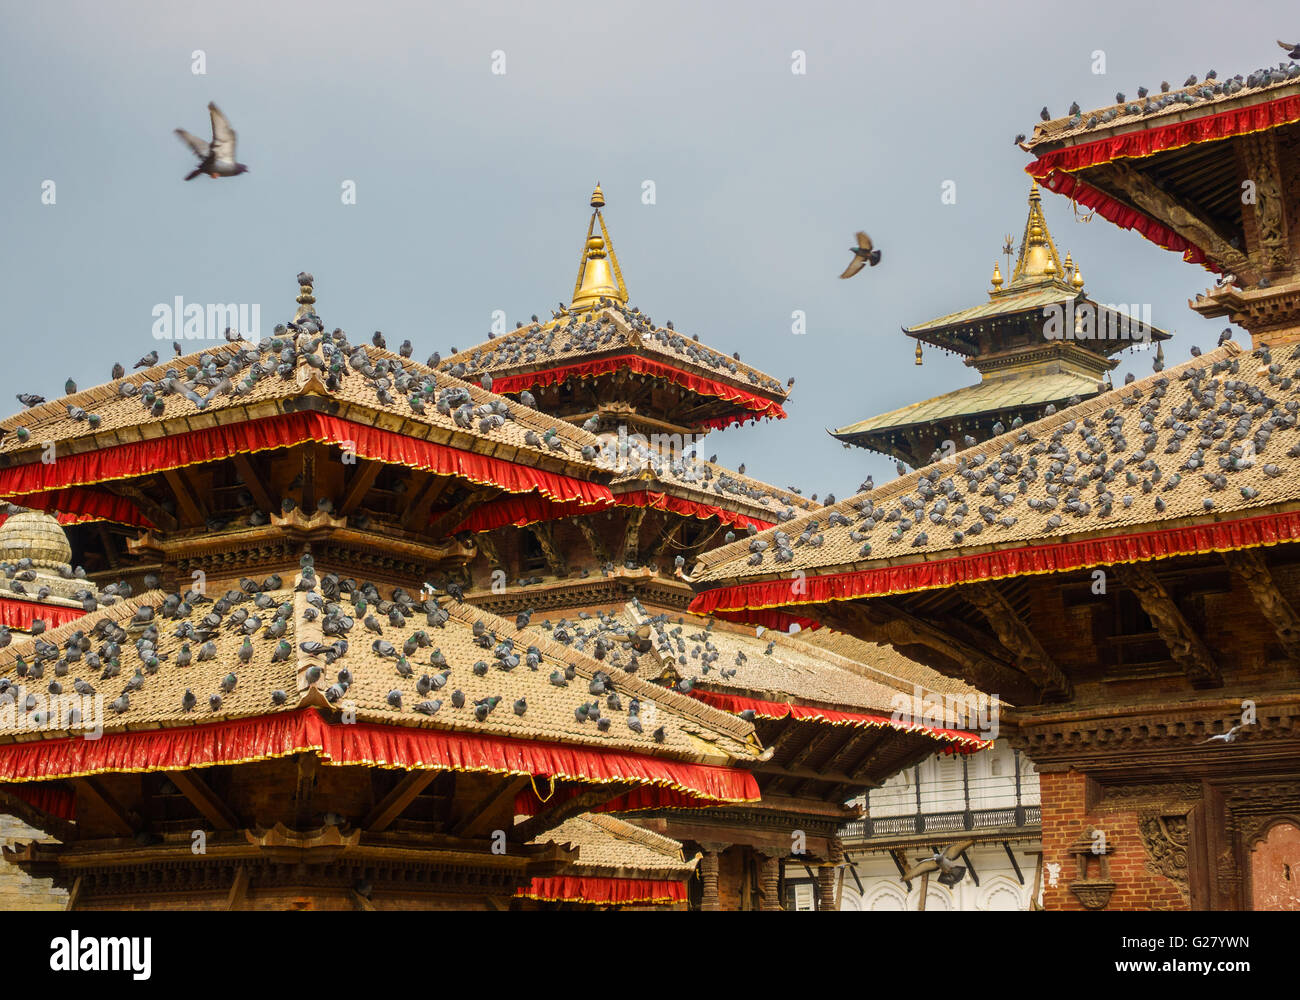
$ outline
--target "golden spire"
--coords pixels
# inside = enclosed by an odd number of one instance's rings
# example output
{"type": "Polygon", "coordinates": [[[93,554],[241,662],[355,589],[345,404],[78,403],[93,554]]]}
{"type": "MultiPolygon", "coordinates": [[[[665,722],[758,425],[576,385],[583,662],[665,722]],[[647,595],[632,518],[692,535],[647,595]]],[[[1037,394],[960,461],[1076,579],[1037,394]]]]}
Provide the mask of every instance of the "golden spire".
{"type": "Polygon", "coordinates": [[[995,261],[994,271],[992,275],[991,282],[995,291],[1000,290],[1003,283],[1003,279],[997,262],[995,261]]]}
{"type": "Polygon", "coordinates": [[[571,308],[575,309],[594,306],[603,296],[626,304],[628,298],[620,267],[609,236],[601,210],[606,205],[602,191],[598,183],[589,201],[593,210],[580,262],[571,308]],[[600,235],[595,234],[597,221],[600,227],[600,235]]]}
{"type": "Polygon", "coordinates": [[[1049,280],[1059,279],[1062,272],[1062,265],[1042,212],[1040,191],[1036,181],[1031,184],[1031,190],[1028,201],[1029,211],[1018,258],[1010,283],[1011,287],[1044,279],[1049,280]]]}

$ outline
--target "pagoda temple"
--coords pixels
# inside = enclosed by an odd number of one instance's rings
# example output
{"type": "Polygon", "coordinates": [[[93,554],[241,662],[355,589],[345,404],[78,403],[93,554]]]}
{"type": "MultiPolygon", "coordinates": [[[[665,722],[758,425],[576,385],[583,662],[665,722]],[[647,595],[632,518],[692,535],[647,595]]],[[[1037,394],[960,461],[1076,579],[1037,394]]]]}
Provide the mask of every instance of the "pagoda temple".
{"type": "Polygon", "coordinates": [[[613,505],[608,473],[582,456],[597,440],[588,432],[382,349],[350,344],[341,329],[325,335],[308,274],[301,274],[298,315],[258,345],[237,340],[39,405],[0,423],[0,496],[67,521],[72,544],[50,556],[38,530],[14,530],[16,570],[3,601],[8,619],[29,626],[0,652],[0,803],[53,839],[5,847],[5,860],[68,891],[68,908],[499,908],[524,903],[536,880],[565,875],[582,853],[544,835],[581,813],[756,801],[758,786],[742,764],[764,753],[751,723],[559,644],[518,617],[509,622],[465,601],[461,583],[477,551],[457,536],[465,519],[500,496],[519,496],[544,515],[613,505]],[[96,568],[97,588],[72,579],[76,608],[62,624],[24,592],[76,550],[96,568]]]}
{"type": "Polygon", "coordinates": [[[995,262],[987,302],[903,330],[916,341],[916,364],[922,364],[922,343],[959,355],[981,374],[981,382],[831,431],[836,439],[890,456],[915,468],[930,463],[938,452],[959,450],[964,444],[992,437],[997,427],[1010,427],[1043,416],[1048,407],[1058,408],[1107,390],[1110,371],[1119,363],[1114,356],[1137,343],[1167,340],[1168,334],[1143,320],[1091,299],[1084,291],[1083,273],[1069,254],[1061,261],[1043,213],[1037,182],[1031,185],[1028,214],[1014,269],[1006,283],[995,262]],[[1057,328],[1050,326],[1055,312],[1057,328]]]}
{"type": "MultiPolygon", "coordinates": [[[[1041,773],[1044,864],[1060,864],[1063,878],[1043,891],[1047,909],[1295,909],[1288,862],[1300,846],[1298,606],[1300,444],[1293,443],[1300,406],[1294,256],[1286,234],[1292,206],[1284,193],[1300,169],[1300,65],[1284,64],[1041,125],[1028,145],[1039,158],[1027,169],[1046,186],[1222,275],[1218,283],[1189,304],[1204,315],[1228,315],[1251,331],[1253,352],[1224,337],[1218,349],[1017,428],[836,506],[843,517],[817,551],[799,550],[790,566],[753,559],[749,546],[772,532],[707,553],[693,570],[697,612],[779,628],[790,620],[823,622],[896,648],[1015,704],[1002,721],[1041,773]]],[[[787,535],[799,531],[808,515],[782,526],[787,535]]]]}
{"type": "Polygon", "coordinates": [[[933,752],[972,752],[989,744],[976,734],[892,723],[892,697],[934,677],[933,672],[904,658],[908,679],[882,682],[869,662],[831,654],[797,637],[747,632],[685,613],[692,592],[676,573],[704,552],[736,537],[824,509],[816,502],[700,457],[708,431],[765,417],[780,419],[786,395],[778,380],[666,325],[660,327],[628,301],[627,287],[603,214],[605,198],[597,187],[571,304],[551,315],[441,361],[440,370],[481,383],[592,432],[600,443],[588,457],[611,472],[612,507],[540,521],[525,498],[500,498],[464,523],[480,555],[471,563],[467,599],[503,615],[525,612],[549,616],[540,626],[556,639],[715,706],[752,716],[769,755],[753,767],[763,799],[741,809],[715,808],[702,820],[673,809],[640,812],[632,818],[700,853],[700,889],[692,903],[706,909],[780,909],[783,860],[817,867],[820,901],[831,906],[833,880],[844,860],[837,830],[859,812],[844,803],[933,752]]]}

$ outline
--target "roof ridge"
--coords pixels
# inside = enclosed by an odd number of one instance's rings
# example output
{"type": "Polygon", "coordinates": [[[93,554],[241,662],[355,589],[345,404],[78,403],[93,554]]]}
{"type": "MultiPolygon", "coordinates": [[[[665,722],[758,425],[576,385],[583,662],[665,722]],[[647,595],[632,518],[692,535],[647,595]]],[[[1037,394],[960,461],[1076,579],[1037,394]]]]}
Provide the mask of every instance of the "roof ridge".
{"type": "MultiPolygon", "coordinates": [[[[875,506],[912,490],[935,467],[957,468],[965,457],[1000,453],[1004,441],[1012,441],[1026,431],[1035,437],[1047,435],[1065,424],[1103,410],[1136,388],[1143,389],[1160,379],[1176,381],[1177,374],[1195,367],[1203,367],[1248,353],[1234,341],[1228,340],[1223,346],[1118,388],[1113,388],[1088,399],[974,445],[941,460],[913,470],[872,490],[841,500],[821,515],[827,518],[832,511],[845,515],[854,510],[854,503],[869,498],[875,506]]],[[[691,575],[699,576],[747,551],[751,539],[742,538],[701,554],[691,575]]],[[[810,513],[759,533],[758,538],[780,530],[792,536],[816,518],[810,513]]],[[[927,557],[939,557],[943,549],[926,553],[927,557]]]]}
{"type": "Polygon", "coordinates": [[[672,838],[644,828],[607,813],[584,813],[579,818],[600,828],[610,835],[622,840],[633,842],[668,857],[683,861],[683,848],[680,842],[672,838]]]}

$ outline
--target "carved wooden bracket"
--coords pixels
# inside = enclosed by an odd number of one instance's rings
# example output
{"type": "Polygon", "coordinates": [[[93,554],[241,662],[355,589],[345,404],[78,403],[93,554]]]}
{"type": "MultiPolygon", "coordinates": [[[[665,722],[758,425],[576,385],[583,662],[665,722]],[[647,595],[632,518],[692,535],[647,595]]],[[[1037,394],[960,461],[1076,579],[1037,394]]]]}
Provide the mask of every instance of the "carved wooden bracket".
{"type": "Polygon", "coordinates": [[[1239,577],[1249,590],[1258,609],[1274,629],[1283,648],[1289,658],[1300,660],[1300,618],[1279,589],[1269,569],[1262,553],[1257,550],[1248,549],[1223,553],[1223,559],[1233,573],[1239,577]]]}
{"type": "Polygon", "coordinates": [[[1015,658],[1017,666],[1037,684],[1046,694],[1068,699],[1072,694],[1072,685],[1063,672],[1059,669],[1031,631],[996,585],[985,581],[962,588],[961,594],[986,617],[997,635],[1000,642],[1015,658]]]}
{"type": "Polygon", "coordinates": [[[1105,176],[1124,196],[1145,213],[1161,222],[1200,248],[1213,260],[1228,271],[1239,272],[1249,267],[1250,261],[1246,254],[1232,246],[1227,237],[1211,222],[1200,213],[1161,189],[1149,178],[1122,162],[1115,162],[1107,165],[1105,176]]]}
{"type": "Polygon", "coordinates": [[[1206,645],[1191,627],[1166,589],[1149,566],[1139,563],[1123,566],[1120,572],[1122,582],[1134,593],[1169,649],[1172,657],[1182,668],[1190,680],[1198,686],[1221,686],[1223,682],[1220,669],[1206,645]]]}

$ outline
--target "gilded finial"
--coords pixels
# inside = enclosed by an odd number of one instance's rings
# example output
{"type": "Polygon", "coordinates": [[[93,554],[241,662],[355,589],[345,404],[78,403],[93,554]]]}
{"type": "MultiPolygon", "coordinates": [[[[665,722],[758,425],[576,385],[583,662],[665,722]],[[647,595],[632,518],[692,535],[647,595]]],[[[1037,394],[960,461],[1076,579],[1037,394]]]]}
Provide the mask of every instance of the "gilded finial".
{"type": "Polygon", "coordinates": [[[998,263],[995,261],[994,269],[991,280],[994,290],[1000,290],[1003,283],[1003,278],[1000,271],[998,263]]]}
{"type": "Polygon", "coordinates": [[[1061,263],[1043,214],[1039,189],[1036,181],[1031,183],[1031,189],[1028,201],[1029,210],[1019,257],[1009,283],[1010,288],[1019,287],[1022,283],[1035,282],[1040,279],[1058,280],[1061,273],[1061,263]]]}
{"type": "Polygon", "coordinates": [[[597,305],[602,298],[608,298],[625,304],[628,298],[620,267],[601,210],[606,203],[601,188],[598,183],[589,201],[593,210],[580,260],[579,270],[570,307],[576,310],[597,305]],[[599,222],[599,232],[595,229],[599,222]]]}
{"type": "Polygon", "coordinates": [[[1076,266],[1074,269],[1073,274],[1070,280],[1073,287],[1077,290],[1081,290],[1084,284],[1084,280],[1082,277],[1081,270],[1076,266]]]}
{"type": "Polygon", "coordinates": [[[919,339],[915,351],[915,364],[920,367],[923,364],[922,355],[922,346],[919,339]]]}

